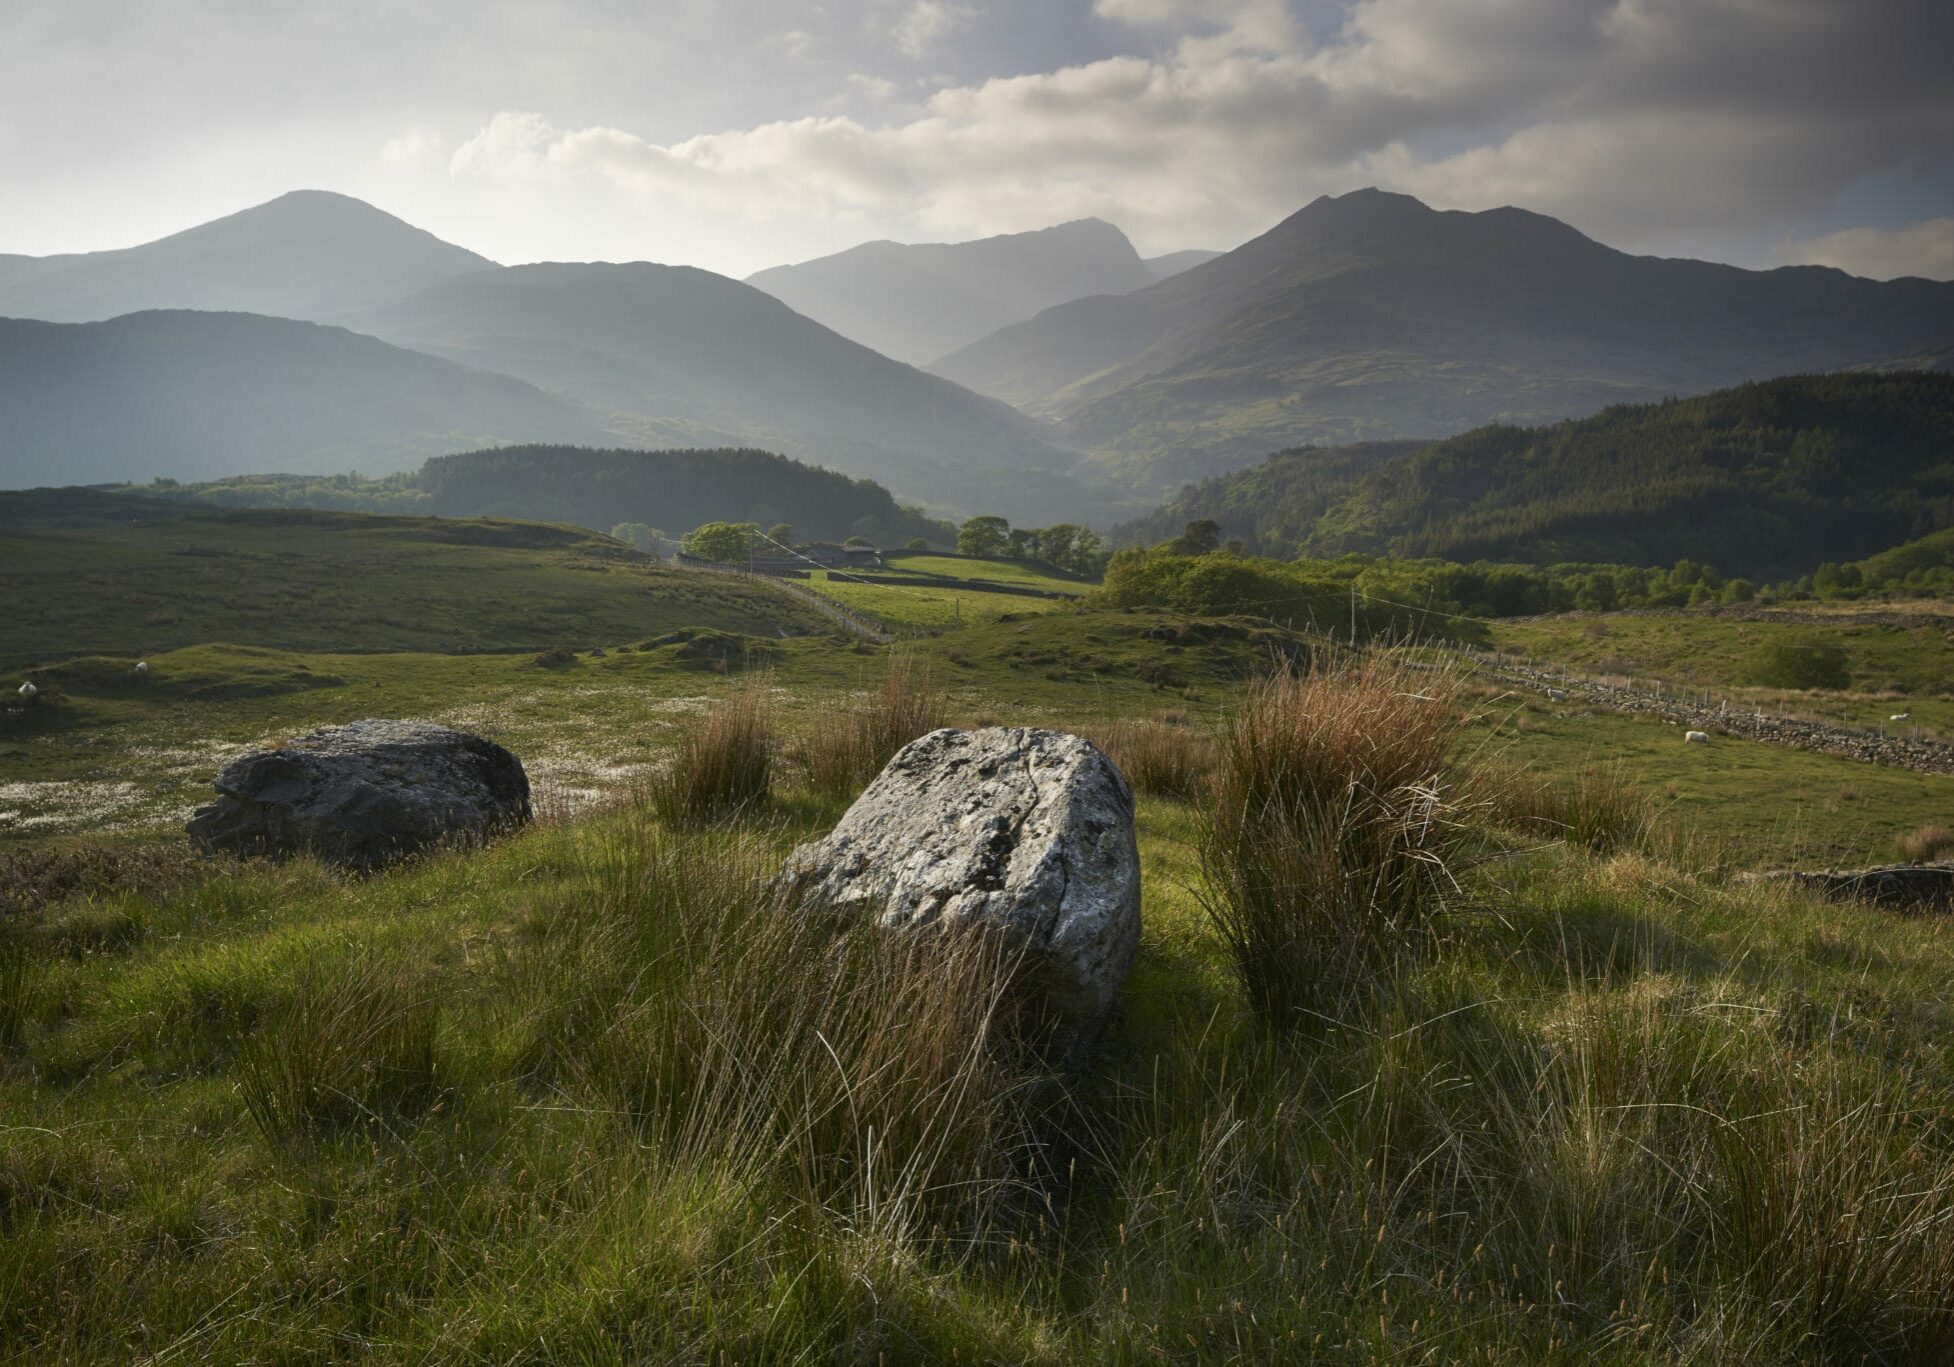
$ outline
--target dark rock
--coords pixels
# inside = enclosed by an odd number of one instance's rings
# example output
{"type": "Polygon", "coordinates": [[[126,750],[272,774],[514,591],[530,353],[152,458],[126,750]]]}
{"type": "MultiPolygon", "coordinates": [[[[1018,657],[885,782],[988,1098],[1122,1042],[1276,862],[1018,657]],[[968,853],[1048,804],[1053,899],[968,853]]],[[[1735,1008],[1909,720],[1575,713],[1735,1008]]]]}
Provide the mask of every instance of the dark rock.
{"type": "Polygon", "coordinates": [[[1065,1049],[1075,1054],[1098,1035],[1115,1003],[1136,954],[1140,935],[1140,873],[1130,789],[1113,764],[1088,741],[1051,730],[994,727],[971,731],[938,729],[901,750],[825,839],[794,850],[781,874],[801,902],[874,909],[891,929],[971,922],[995,927],[1024,952],[1029,975],[1059,1023],[1065,1049]]]}
{"type": "Polygon", "coordinates": [[[481,838],[530,820],[529,785],[521,762],[509,751],[479,737],[420,721],[365,720],[310,733],[279,748],[256,752],[232,762],[216,777],[217,801],[198,809],[186,828],[192,844],[202,851],[279,858],[306,852],[334,865],[364,870],[443,841],[481,838]]]}
{"type": "Polygon", "coordinates": [[[1954,908],[1954,864],[1880,866],[1854,870],[1805,871],[1785,870],[1752,875],[1743,881],[1794,885],[1817,892],[1831,900],[1868,902],[1897,910],[1944,912],[1954,908]]]}

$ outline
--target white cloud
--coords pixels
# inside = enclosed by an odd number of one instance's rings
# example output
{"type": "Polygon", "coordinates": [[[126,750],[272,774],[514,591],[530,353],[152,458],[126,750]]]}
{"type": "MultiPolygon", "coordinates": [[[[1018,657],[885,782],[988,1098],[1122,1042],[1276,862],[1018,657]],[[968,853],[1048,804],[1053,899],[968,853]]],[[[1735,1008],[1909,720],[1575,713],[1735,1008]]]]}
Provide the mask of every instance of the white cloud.
{"type": "Polygon", "coordinates": [[[427,126],[416,126],[386,141],[379,150],[380,160],[390,166],[404,168],[419,167],[437,163],[446,146],[446,139],[439,129],[427,126]]]}
{"type": "Polygon", "coordinates": [[[894,23],[893,34],[898,48],[910,58],[921,58],[943,37],[957,27],[969,21],[973,13],[967,6],[942,0],[914,0],[894,23]]]}
{"type": "MultiPolygon", "coordinates": [[[[534,113],[500,113],[451,159],[456,173],[514,179],[573,174],[744,220],[867,220],[965,236],[1033,227],[1088,213],[1115,219],[1149,249],[1242,238],[1316,195],[1375,182],[1460,208],[1514,203],[1556,214],[1607,240],[1646,247],[1685,232],[1750,232],[1820,211],[1860,176],[1954,156],[1954,103],[1935,59],[1893,35],[1948,26],[1939,0],[1867,0],[1863,7],[1816,0],[1355,0],[1332,37],[1313,49],[1280,0],[1093,0],[1099,18],[1162,32],[1169,43],[1153,56],[1119,56],[941,89],[881,127],[848,116],[788,119],[662,143],[621,128],[554,129],[534,113]]],[[[904,50],[921,52],[969,14],[946,0],[920,0],[903,8],[893,30],[904,50]]],[[[881,78],[855,77],[863,93],[884,91],[881,78]]]]}
{"type": "Polygon", "coordinates": [[[1954,280],[1954,217],[1941,217],[1896,229],[1865,227],[1852,228],[1788,247],[1778,255],[1785,264],[1812,264],[1833,266],[1852,274],[1878,279],[1917,276],[1937,280],[1954,280]]]}

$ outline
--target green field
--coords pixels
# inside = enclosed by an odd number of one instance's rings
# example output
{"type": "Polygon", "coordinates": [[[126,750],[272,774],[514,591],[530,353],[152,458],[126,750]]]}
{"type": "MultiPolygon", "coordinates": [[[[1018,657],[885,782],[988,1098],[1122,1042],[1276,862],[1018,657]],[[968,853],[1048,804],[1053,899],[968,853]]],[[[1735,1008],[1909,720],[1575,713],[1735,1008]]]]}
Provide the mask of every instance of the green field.
{"type": "MultiPolygon", "coordinates": [[[[1292,1030],[1266,1025],[1208,913],[1200,848],[1212,801],[1140,796],[1144,935],[1122,1008],[1088,1074],[1054,1079],[1026,1058],[959,1038],[958,998],[931,980],[851,978],[879,960],[856,939],[782,947],[762,889],[788,848],[831,827],[847,800],[802,782],[796,747],[847,722],[887,674],[891,649],[832,634],[772,584],[651,568],[603,539],[533,525],[354,518],[332,530],[305,522],[225,522],[258,583],[286,595],[271,619],[235,578],[166,585],[180,620],[155,626],[122,601],[199,542],[190,526],[8,528],[74,570],[0,654],[44,685],[38,704],[0,715],[0,1356],[58,1361],[1101,1362],[1933,1362],[1954,1351],[1954,1008],[1948,923],[1739,885],[1746,868],[1891,859],[1901,835],[1954,817],[1954,781],[1731,739],[1684,747],[1677,728],[1467,680],[1464,723],[1438,790],[1453,845],[1431,921],[1292,1030]],[[502,741],[526,762],[542,819],[519,835],[356,879],[308,863],[233,865],[190,858],[178,826],[229,756],[314,727],[370,715],[431,717],[502,741]],[[764,688],[780,765],[768,799],[706,827],[668,825],[642,797],[683,734],[718,701],[764,688]],[[1556,786],[1599,764],[1654,820],[1580,849],[1497,800],[1516,769],[1556,786]],[[927,1066],[946,1037],[952,1087],[908,1104],[889,1080],[927,1066]]],[[[1250,682],[1325,646],[1253,619],[1205,619],[943,588],[966,612],[903,644],[949,723],[1048,724],[1100,733],[1122,719],[1197,741],[1229,725],[1250,682]]],[[[1775,624],[1677,614],[1499,624],[1504,648],[1701,685],[1775,624]]],[[[1836,624],[1861,688],[1928,679],[1943,648],[1911,628],[1836,624]]]]}

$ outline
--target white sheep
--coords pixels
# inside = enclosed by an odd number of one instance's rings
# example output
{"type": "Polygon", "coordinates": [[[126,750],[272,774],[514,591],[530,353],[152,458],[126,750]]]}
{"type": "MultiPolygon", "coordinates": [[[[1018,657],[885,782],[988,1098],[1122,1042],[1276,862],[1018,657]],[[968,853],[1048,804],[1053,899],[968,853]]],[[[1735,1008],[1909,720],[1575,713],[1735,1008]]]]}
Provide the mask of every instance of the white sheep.
{"type": "Polygon", "coordinates": [[[1567,694],[1564,689],[1550,687],[1546,690],[1546,694],[1550,701],[1561,702],[1566,700],[1567,694]]]}
{"type": "Polygon", "coordinates": [[[1889,722],[1897,722],[1907,720],[1910,716],[1910,711],[1904,711],[1893,714],[1889,717],[1889,722]]]}
{"type": "Polygon", "coordinates": [[[1709,733],[1695,730],[1687,730],[1684,739],[1686,743],[1694,743],[1707,744],[1710,740],[1709,733]]]}
{"type": "Polygon", "coordinates": [[[18,689],[18,694],[22,699],[31,700],[38,696],[39,690],[36,685],[31,682],[23,682],[18,689]]]}
{"type": "Polygon", "coordinates": [[[150,670],[150,666],[146,660],[139,660],[134,667],[135,674],[146,676],[150,670]]]}

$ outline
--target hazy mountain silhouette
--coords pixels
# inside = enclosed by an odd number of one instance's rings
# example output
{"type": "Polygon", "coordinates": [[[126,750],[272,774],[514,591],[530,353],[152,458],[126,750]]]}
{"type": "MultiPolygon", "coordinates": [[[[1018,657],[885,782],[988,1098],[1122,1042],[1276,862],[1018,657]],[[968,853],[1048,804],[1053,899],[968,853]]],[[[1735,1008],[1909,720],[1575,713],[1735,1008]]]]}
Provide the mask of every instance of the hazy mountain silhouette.
{"type": "Polygon", "coordinates": [[[0,318],[0,488],[148,479],[158,476],[189,480],[263,471],[380,473],[414,466],[427,456],[488,444],[526,440],[597,441],[605,436],[588,415],[514,378],[479,372],[338,328],[240,313],[150,311],[86,325],[0,318]]]}
{"type": "Polygon", "coordinates": [[[900,497],[1047,521],[1088,512],[1088,500],[1062,473],[1077,457],[1048,443],[1037,424],[1009,407],[848,340],[754,287],[696,268],[635,263],[522,265],[460,277],[383,308],[346,317],[346,324],[404,346],[513,376],[619,416],[613,428],[636,443],[757,446],[883,482],[900,497]]]}
{"type": "Polygon", "coordinates": [[[451,244],[359,200],[327,191],[292,191],[269,202],[143,245],[118,250],[44,257],[0,256],[0,316],[93,322],[151,308],[235,311],[316,319],[380,303],[453,276],[494,265],[488,259],[451,244]]]}
{"type": "Polygon", "coordinates": [[[1143,263],[1146,267],[1152,280],[1156,282],[1170,278],[1196,266],[1203,264],[1224,254],[1219,251],[1200,249],[1187,249],[1158,256],[1144,259],[1143,263]]]}
{"type": "Polygon", "coordinates": [[[1160,278],[1116,226],[1097,219],[1082,219],[1041,230],[957,243],[915,244],[875,241],[811,261],[766,269],[746,278],[749,283],[849,338],[899,360],[922,366],[1012,323],[1026,319],[1051,306],[1088,295],[1124,293],[1147,285],[1160,278]]]}
{"type": "Polygon", "coordinates": [[[1489,422],[1542,422],[1591,412],[1607,404],[1699,392],[1771,375],[1858,367],[1947,366],[1954,357],[1954,284],[1907,280],[1879,283],[1814,266],[1759,272],[1702,262],[1630,256],[1593,241],[1560,221],[1510,207],[1477,213],[1437,212],[1407,196],[1368,190],[1319,199],[1252,242],[1134,294],[1086,298],[1058,306],[973,344],[931,367],[937,373],[1061,423],[1067,434],[1130,484],[1159,487],[1242,464],[1271,450],[1311,443],[1445,435],[1489,422]]]}

